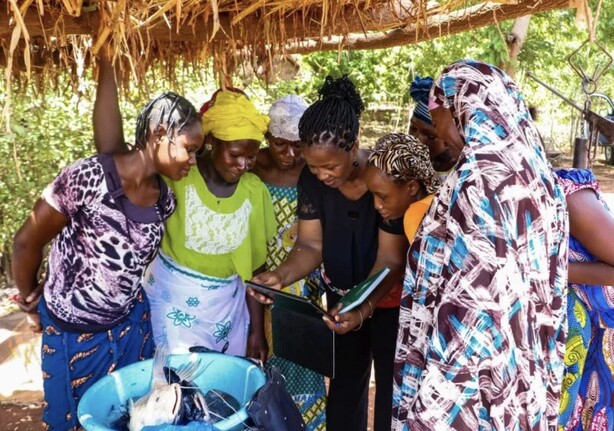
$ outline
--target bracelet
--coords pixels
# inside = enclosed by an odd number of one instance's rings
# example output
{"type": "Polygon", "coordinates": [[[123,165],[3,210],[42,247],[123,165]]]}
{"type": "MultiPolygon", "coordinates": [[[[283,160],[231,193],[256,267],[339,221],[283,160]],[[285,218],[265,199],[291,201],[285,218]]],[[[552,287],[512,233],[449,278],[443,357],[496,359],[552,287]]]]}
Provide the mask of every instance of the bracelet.
{"type": "Polygon", "coordinates": [[[366,318],[371,318],[373,315],[374,309],[371,303],[370,299],[367,298],[366,301],[370,309],[370,313],[368,317],[366,318]]]}
{"type": "Polygon", "coordinates": [[[357,312],[358,311],[360,318],[360,323],[358,327],[353,330],[353,331],[357,331],[360,330],[363,324],[364,319],[363,318],[362,311],[361,313],[360,308],[356,308],[357,312]]]}

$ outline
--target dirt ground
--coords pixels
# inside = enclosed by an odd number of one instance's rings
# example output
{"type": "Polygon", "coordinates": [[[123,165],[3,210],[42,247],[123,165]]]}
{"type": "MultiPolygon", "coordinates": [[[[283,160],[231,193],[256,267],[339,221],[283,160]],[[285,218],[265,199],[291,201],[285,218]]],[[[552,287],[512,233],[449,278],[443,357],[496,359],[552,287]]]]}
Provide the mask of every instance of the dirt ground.
{"type": "MultiPolygon", "coordinates": [[[[608,165],[603,161],[599,159],[593,163],[592,169],[596,176],[599,181],[603,193],[614,193],[614,166],[608,165]]],[[[571,161],[569,161],[569,166],[571,165],[571,161]]]]}
{"type": "Polygon", "coordinates": [[[0,404],[0,430],[7,431],[42,431],[42,426],[41,418],[42,412],[42,402],[32,402],[34,403],[14,404],[0,404]]]}
{"type": "MultiPolygon", "coordinates": [[[[42,406],[42,401],[37,400],[32,402],[28,402],[12,403],[8,402],[0,403],[0,431],[40,431],[42,428],[41,420],[42,406]]],[[[614,167],[606,165],[600,155],[593,165],[593,170],[599,181],[603,192],[606,193],[614,193],[614,167]]],[[[571,158],[565,156],[554,161],[553,166],[557,168],[570,167],[572,163],[571,158]]],[[[372,401],[374,397],[374,386],[372,381],[370,388],[370,400],[372,401]]],[[[369,423],[372,423],[373,407],[370,403],[369,414],[369,423]]]]}

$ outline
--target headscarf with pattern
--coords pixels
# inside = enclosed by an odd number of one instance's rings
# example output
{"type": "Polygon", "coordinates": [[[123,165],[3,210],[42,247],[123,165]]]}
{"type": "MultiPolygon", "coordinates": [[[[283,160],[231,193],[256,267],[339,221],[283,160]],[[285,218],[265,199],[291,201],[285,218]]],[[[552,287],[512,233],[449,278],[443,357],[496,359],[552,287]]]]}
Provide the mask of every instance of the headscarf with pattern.
{"type": "Polygon", "coordinates": [[[425,188],[428,194],[433,194],[438,190],[441,184],[437,174],[434,170],[429,157],[428,148],[412,136],[402,133],[391,133],[381,137],[376,143],[373,151],[369,157],[369,163],[386,173],[404,182],[415,180],[422,184],[425,188]]]}
{"type": "Polygon", "coordinates": [[[271,135],[277,138],[281,138],[291,142],[300,141],[298,128],[299,120],[309,105],[300,96],[292,95],[288,95],[279,99],[272,104],[269,113],[270,121],[268,126],[268,130],[271,135]]]}
{"type": "Polygon", "coordinates": [[[428,108],[429,94],[433,84],[433,78],[429,77],[422,78],[416,74],[416,78],[412,81],[409,92],[411,97],[416,103],[412,116],[413,117],[426,123],[432,126],[432,119],[428,108]]]}
{"type": "Polygon", "coordinates": [[[206,137],[210,132],[215,137],[221,140],[230,141],[247,139],[251,140],[262,141],[270,119],[267,115],[260,113],[254,105],[242,91],[234,88],[219,89],[214,93],[211,99],[202,106],[200,112],[202,116],[203,131],[206,137]]]}

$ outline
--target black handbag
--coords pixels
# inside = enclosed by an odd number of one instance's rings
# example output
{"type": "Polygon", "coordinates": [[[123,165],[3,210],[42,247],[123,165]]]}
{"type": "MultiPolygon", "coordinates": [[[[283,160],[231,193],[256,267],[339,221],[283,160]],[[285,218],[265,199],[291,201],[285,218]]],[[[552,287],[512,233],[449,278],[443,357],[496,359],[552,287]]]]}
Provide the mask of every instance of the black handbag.
{"type": "Polygon", "coordinates": [[[286,388],[284,377],[276,367],[272,366],[267,371],[267,381],[255,394],[251,402],[247,407],[247,411],[256,428],[260,431],[297,431],[304,430],[306,426],[301,414],[286,388]]]}

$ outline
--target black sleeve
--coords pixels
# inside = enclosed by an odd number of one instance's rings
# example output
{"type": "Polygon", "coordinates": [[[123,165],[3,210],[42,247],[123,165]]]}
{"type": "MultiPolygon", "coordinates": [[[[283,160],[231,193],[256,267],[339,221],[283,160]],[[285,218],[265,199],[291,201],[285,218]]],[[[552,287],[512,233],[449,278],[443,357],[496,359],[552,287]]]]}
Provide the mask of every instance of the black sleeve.
{"type": "Polygon", "coordinates": [[[298,198],[297,213],[298,218],[302,220],[314,220],[320,218],[321,210],[321,190],[319,190],[320,182],[309,170],[305,165],[299,177],[297,185],[298,198]]]}
{"type": "Polygon", "coordinates": [[[379,228],[388,233],[396,235],[404,235],[403,217],[396,219],[386,221],[379,217],[379,228]]]}

